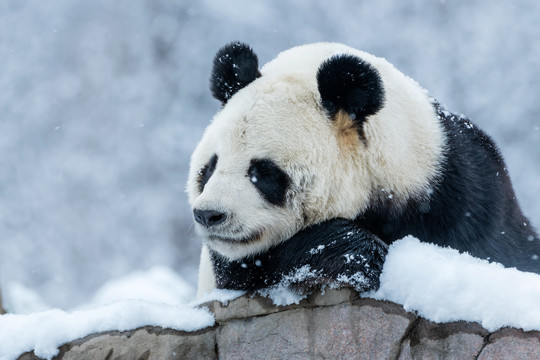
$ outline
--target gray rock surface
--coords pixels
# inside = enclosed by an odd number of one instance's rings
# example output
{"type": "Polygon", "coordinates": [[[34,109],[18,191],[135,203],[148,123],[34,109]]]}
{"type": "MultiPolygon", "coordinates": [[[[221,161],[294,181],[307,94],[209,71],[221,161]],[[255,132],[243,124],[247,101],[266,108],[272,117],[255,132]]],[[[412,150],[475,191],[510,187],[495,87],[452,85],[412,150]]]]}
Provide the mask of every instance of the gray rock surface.
{"type": "MultiPolygon", "coordinates": [[[[299,304],[281,307],[274,306],[269,299],[258,296],[244,296],[224,304],[213,302],[205,304],[216,316],[216,326],[191,333],[153,327],[146,327],[126,332],[110,332],[90,335],[62,346],[56,359],[80,360],[85,359],[135,359],[139,360],[164,359],[401,359],[540,359],[540,331],[527,332],[507,327],[491,334],[478,323],[458,322],[440,324],[434,323],[407,312],[397,304],[360,297],[352,289],[342,289],[313,294],[299,304]]],[[[24,360],[38,359],[31,351],[18,358],[24,360]]]]}
{"type": "MultiPolygon", "coordinates": [[[[183,359],[216,359],[215,344],[215,334],[214,329],[206,329],[202,331],[191,333],[153,327],[144,327],[133,331],[119,332],[110,332],[91,335],[64,345],[59,349],[59,353],[54,359],[71,360],[88,360],[92,359],[123,360],[129,360],[133,359],[142,360],[183,359]]],[[[18,359],[23,360],[36,360],[40,358],[31,353],[26,353],[18,359]]]]}
{"type": "Polygon", "coordinates": [[[441,324],[434,323],[424,319],[418,319],[415,325],[402,344],[401,353],[399,357],[400,360],[413,359],[453,359],[460,360],[475,359],[484,345],[485,339],[489,334],[489,332],[476,323],[469,323],[464,321],[441,324]]]}
{"type": "Polygon", "coordinates": [[[540,332],[538,331],[524,332],[518,329],[510,328],[504,328],[494,333],[488,337],[487,344],[480,354],[477,360],[531,359],[540,359],[540,332]]]}

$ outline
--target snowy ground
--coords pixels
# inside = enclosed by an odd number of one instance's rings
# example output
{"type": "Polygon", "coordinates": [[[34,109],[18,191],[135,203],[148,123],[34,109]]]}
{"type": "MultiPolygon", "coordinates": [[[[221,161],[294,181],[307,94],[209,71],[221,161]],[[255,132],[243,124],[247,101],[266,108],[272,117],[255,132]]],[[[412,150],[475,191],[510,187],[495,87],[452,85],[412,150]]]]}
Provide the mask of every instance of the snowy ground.
{"type": "MultiPolygon", "coordinates": [[[[188,282],[169,268],[163,267],[154,267],[146,271],[137,271],[122,277],[110,280],[97,290],[87,302],[79,306],[77,310],[97,307],[119,301],[131,299],[165,304],[170,306],[185,304],[191,301],[195,298],[196,291],[192,284],[188,282]]],[[[46,310],[48,307],[37,293],[16,283],[8,282],[3,293],[4,305],[10,313],[25,314],[46,310]]]]}
{"type": "MultiPolygon", "coordinates": [[[[412,237],[407,237],[397,242],[390,247],[381,278],[381,287],[377,292],[367,295],[379,299],[385,299],[401,304],[409,311],[415,311],[421,316],[435,322],[444,322],[462,320],[478,322],[491,332],[506,325],[529,330],[540,330],[540,275],[504,268],[498,264],[489,263],[451,249],[423,243],[412,237]]],[[[85,310],[67,312],[60,310],[50,310],[25,315],[17,314],[0,316],[0,360],[10,360],[33,348],[38,356],[52,358],[61,344],[95,332],[111,330],[127,330],[146,325],[153,325],[188,331],[192,331],[213,325],[215,319],[207,310],[194,308],[193,288],[181,278],[166,268],[157,268],[145,273],[137,273],[111,282],[102,288],[85,310]]],[[[226,301],[239,296],[242,292],[218,291],[199,302],[215,299],[226,301]]],[[[286,292],[269,294],[283,305],[287,294],[289,303],[297,302],[297,298],[286,292]]]]}

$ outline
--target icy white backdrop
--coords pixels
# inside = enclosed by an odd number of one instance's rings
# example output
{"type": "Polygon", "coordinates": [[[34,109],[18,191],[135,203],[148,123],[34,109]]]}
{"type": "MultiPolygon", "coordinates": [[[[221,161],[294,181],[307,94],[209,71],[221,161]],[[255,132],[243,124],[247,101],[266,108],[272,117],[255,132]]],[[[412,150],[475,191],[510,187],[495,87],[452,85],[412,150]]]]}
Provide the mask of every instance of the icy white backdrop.
{"type": "Polygon", "coordinates": [[[496,139],[506,158],[523,209],[535,226],[540,227],[540,32],[540,3],[532,0],[492,1],[339,1],[276,1],[263,3],[240,0],[171,1],[165,0],[74,1],[6,0],[0,3],[0,285],[6,288],[13,284],[36,293],[49,306],[72,308],[88,301],[99,287],[110,279],[156,266],[170,267],[194,284],[200,244],[190,228],[191,217],[184,190],[189,156],[201,134],[219,105],[208,93],[208,79],[212,58],[218,48],[233,39],[251,43],[263,63],[292,45],[318,41],[338,41],[384,57],[415,79],[451,110],[466,114],[496,139]]]}

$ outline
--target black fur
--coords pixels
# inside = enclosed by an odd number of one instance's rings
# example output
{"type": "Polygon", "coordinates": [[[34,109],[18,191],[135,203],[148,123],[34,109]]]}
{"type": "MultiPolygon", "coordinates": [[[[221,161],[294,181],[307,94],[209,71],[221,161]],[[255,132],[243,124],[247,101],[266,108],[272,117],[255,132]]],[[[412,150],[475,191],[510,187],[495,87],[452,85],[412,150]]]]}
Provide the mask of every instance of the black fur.
{"type": "Polygon", "coordinates": [[[397,211],[384,204],[375,204],[356,220],[357,225],[375,234],[388,244],[406,235],[411,234],[423,241],[429,241],[441,246],[448,246],[478,257],[501,263],[508,267],[515,267],[521,270],[540,273],[540,241],[529,221],[522,213],[516,199],[505,163],[492,139],[470,122],[468,118],[452,115],[435,102],[435,108],[446,134],[448,143],[441,174],[433,193],[422,200],[411,200],[404,210],[397,211]]]}
{"type": "Polygon", "coordinates": [[[274,205],[283,206],[285,203],[285,196],[290,183],[290,180],[287,174],[280,169],[273,161],[266,159],[252,159],[248,171],[248,176],[253,184],[265,199],[270,203],[274,205]]]}
{"type": "Polygon", "coordinates": [[[213,67],[210,80],[210,88],[214,98],[220,100],[224,106],[232,96],[260,76],[258,68],[258,59],[256,55],[248,45],[238,42],[233,42],[220,49],[216,55],[213,62],[213,67]]]}
{"type": "Polygon", "coordinates": [[[206,184],[212,175],[215,170],[217,164],[218,158],[216,154],[214,154],[206,165],[199,171],[198,176],[199,191],[202,193],[206,184]]]}
{"type": "Polygon", "coordinates": [[[332,118],[340,109],[352,116],[355,121],[359,124],[359,129],[367,116],[374,114],[381,109],[384,103],[384,87],[380,76],[377,70],[368,63],[357,57],[352,55],[337,55],[324,62],[320,67],[317,74],[318,89],[321,96],[323,106],[332,118]]]}
{"type": "Polygon", "coordinates": [[[274,247],[262,254],[237,261],[228,261],[216,253],[211,252],[212,261],[218,289],[257,290],[280,284],[288,286],[301,292],[306,292],[325,284],[336,285],[351,284],[359,291],[376,290],[379,286],[379,278],[387,251],[387,246],[376,237],[355,225],[352,221],[343,219],[333,219],[307,228],[295,235],[290,239],[274,247]],[[295,272],[307,265],[314,277],[294,278],[295,272]]]}

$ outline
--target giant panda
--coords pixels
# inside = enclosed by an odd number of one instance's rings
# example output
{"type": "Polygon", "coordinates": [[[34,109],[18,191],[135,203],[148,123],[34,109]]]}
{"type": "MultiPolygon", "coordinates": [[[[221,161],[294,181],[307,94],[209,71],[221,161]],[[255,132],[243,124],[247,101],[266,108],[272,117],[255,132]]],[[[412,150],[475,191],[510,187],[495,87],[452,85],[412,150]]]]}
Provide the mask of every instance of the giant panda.
{"type": "MultiPolygon", "coordinates": [[[[216,287],[216,264],[253,259],[285,244],[297,234],[334,219],[345,219],[347,225],[366,232],[359,241],[391,243],[409,234],[423,241],[454,248],[460,251],[522,270],[540,273],[540,241],[529,221],[520,211],[503,158],[493,140],[467,118],[450,113],[413,80],[403,74],[384,59],[338,43],[318,43],[295,47],[285,51],[259,69],[258,58],[248,45],[237,42],[224,46],[215,56],[210,82],[211,92],[222,104],[192,155],[187,190],[197,230],[203,241],[199,278],[199,296],[216,287]]],[[[307,247],[317,234],[298,238],[307,247]]],[[[381,254],[385,251],[377,244],[381,254]]]]}

